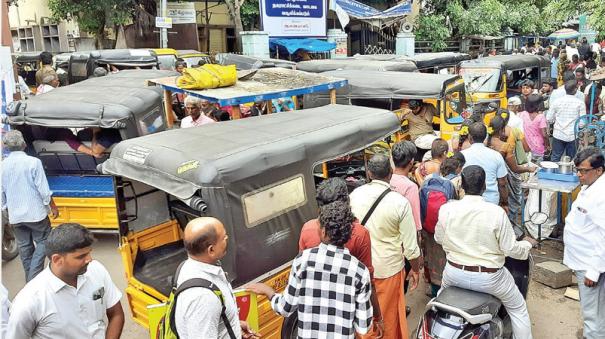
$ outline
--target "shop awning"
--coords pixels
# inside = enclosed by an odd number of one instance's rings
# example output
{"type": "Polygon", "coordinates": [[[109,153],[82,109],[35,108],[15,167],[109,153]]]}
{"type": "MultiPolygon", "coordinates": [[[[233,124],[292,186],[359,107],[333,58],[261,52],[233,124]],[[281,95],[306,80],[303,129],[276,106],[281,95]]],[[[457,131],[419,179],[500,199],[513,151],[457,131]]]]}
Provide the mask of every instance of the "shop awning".
{"type": "Polygon", "coordinates": [[[302,49],[302,50],[315,53],[322,52],[327,52],[332,50],[336,48],[336,43],[315,39],[304,38],[302,39],[270,39],[270,49],[274,50],[281,47],[285,48],[289,54],[293,54],[297,51],[302,49]]]}

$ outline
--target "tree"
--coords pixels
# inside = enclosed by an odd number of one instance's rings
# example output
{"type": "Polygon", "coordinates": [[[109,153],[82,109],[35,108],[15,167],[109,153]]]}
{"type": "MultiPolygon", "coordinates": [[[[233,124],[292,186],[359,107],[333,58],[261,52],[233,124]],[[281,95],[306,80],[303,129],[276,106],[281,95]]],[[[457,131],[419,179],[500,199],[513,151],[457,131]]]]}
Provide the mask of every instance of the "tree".
{"type": "Polygon", "coordinates": [[[425,14],[419,16],[415,25],[416,27],[416,35],[419,41],[430,41],[432,51],[436,52],[444,50],[447,46],[445,41],[451,36],[446,24],[446,17],[440,14],[435,14],[423,15],[425,14]]]}
{"type": "Polygon", "coordinates": [[[77,20],[80,29],[95,35],[97,48],[103,48],[105,37],[105,30],[108,25],[113,28],[117,33],[117,27],[125,24],[132,20],[137,27],[139,31],[152,28],[156,5],[154,0],[89,0],[85,1],[79,0],[49,0],[48,5],[54,20],[77,20]]]}
{"type": "Polygon", "coordinates": [[[244,31],[241,14],[241,9],[243,4],[245,0],[225,0],[225,3],[227,6],[229,14],[234,23],[235,27],[236,45],[238,50],[241,51],[242,46],[240,32],[244,31]]]}
{"type": "Polygon", "coordinates": [[[260,24],[259,20],[260,16],[259,5],[259,0],[244,0],[243,4],[241,8],[241,14],[242,22],[244,29],[251,31],[260,28],[260,24]]]}

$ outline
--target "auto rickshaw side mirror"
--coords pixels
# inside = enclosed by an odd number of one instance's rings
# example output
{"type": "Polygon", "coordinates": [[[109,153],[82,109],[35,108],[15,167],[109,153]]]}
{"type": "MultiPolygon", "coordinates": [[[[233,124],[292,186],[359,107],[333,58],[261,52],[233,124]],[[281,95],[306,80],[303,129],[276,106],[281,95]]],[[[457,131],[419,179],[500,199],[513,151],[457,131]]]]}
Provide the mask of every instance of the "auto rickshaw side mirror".
{"type": "MultiPolygon", "coordinates": [[[[8,104],[6,108],[6,114],[9,116],[14,116],[18,115],[19,109],[21,108],[22,102],[20,101],[13,101],[8,104]]],[[[27,105],[25,104],[23,103],[23,105],[27,105]]],[[[26,106],[22,107],[25,108],[25,107],[26,106]]],[[[5,123],[4,120],[3,123],[5,123]]]]}

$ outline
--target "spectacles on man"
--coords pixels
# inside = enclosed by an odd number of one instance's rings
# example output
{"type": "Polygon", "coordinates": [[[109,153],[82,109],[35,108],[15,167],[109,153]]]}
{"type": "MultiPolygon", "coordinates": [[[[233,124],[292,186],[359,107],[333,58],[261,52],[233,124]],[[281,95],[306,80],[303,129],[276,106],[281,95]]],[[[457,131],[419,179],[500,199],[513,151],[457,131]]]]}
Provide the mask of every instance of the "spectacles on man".
{"type": "Polygon", "coordinates": [[[197,106],[185,106],[185,109],[189,110],[193,110],[198,109],[200,108],[197,106]]]}
{"type": "Polygon", "coordinates": [[[595,168],[584,168],[576,167],[577,172],[578,172],[583,175],[584,175],[593,170],[595,170],[595,168]]]}

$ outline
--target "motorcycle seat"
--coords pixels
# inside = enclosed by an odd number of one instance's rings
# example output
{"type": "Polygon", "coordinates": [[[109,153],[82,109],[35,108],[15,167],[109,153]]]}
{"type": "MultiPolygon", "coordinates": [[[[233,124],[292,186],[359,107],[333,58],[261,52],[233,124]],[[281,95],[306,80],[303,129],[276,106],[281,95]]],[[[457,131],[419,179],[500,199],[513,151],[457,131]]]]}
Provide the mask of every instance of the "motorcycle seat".
{"type": "Polygon", "coordinates": [[[436,302],[457,308],[471,315],[490,314],[495,317],[501,305],[500,300],[489,294],[468,290],[456,287],[448,287],[442,291],[435,299],[436,302]]]}

